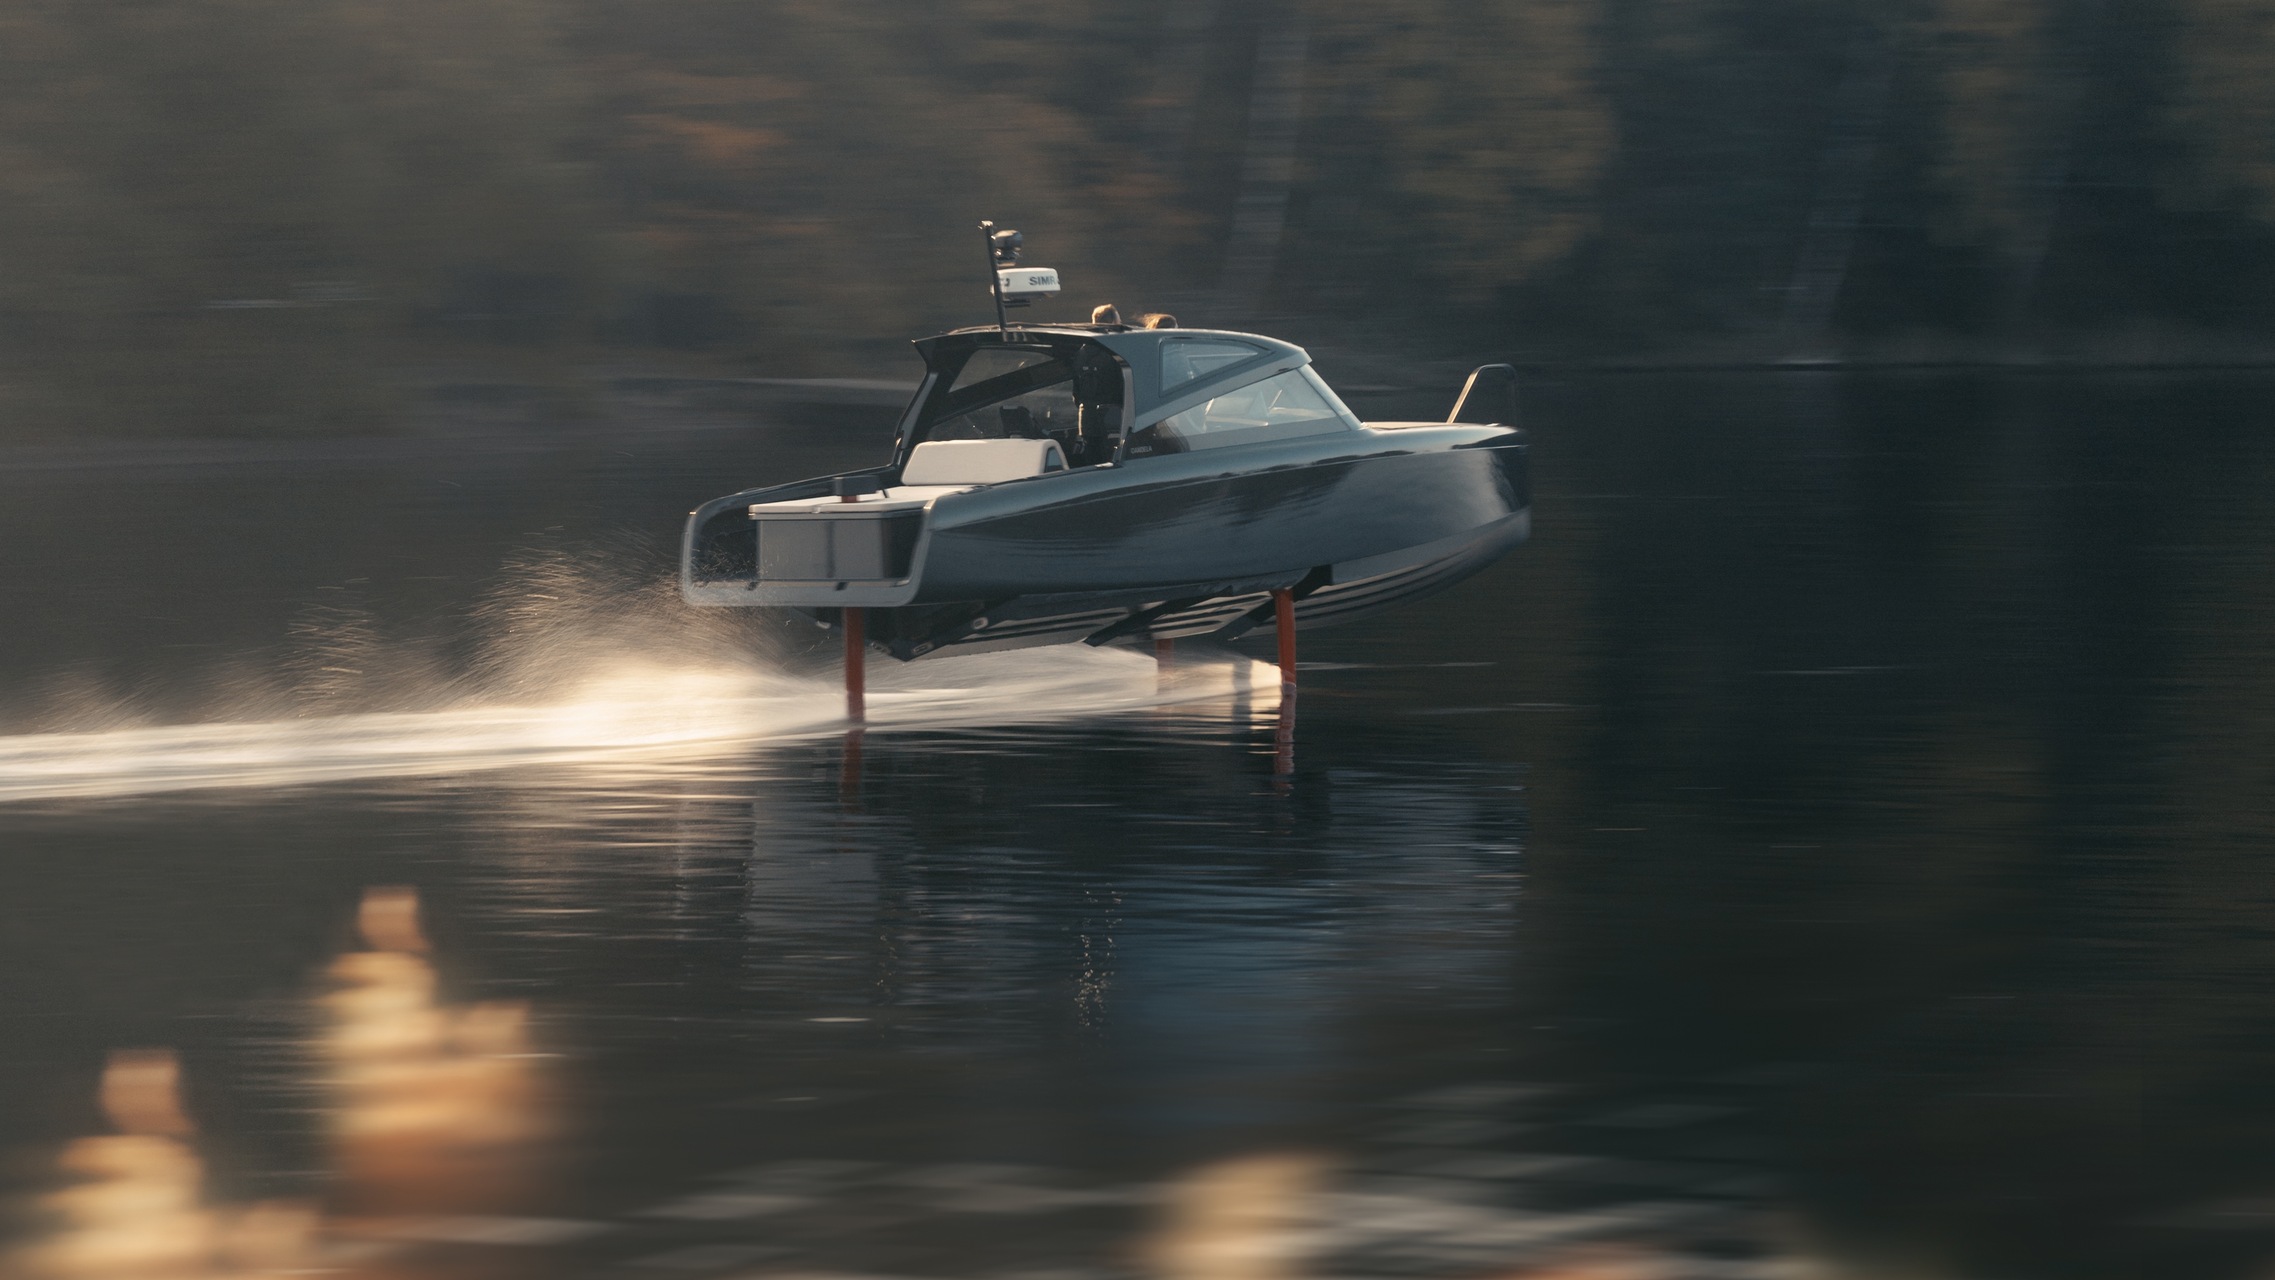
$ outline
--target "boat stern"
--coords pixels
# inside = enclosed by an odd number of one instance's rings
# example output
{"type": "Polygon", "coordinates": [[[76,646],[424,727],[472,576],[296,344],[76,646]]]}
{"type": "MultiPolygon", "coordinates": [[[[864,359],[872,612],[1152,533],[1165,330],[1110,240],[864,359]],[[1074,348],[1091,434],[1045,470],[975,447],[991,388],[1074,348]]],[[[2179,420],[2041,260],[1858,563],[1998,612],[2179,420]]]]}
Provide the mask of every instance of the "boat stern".
{"type": "Polygon", "coordinates": [[[785,489],[747,492],[712,501],[690,515],[682,542],[681,593],[688,604],[707,607],[890,608],[911,604],[918,591],[932,505],[938,497],[961,490],[955,487],[873,487],[869,493],[808,492],[816,481],[785,489]]]}

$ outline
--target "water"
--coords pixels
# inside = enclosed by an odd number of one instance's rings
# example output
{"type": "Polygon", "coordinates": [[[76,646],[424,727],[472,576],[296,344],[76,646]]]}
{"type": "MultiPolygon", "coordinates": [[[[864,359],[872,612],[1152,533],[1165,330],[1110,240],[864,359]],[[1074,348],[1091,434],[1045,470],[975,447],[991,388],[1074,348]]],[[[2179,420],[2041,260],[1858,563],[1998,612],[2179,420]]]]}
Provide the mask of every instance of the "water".
{"type": "MultiPolygon", "coordinates": [[[[0,737],[0,801],[144,795],[180,790],[291,786],[330,781],[433,776],[547,763],[621,761],[648,769],[675,757],[708,755],[743,744],[843,735],[846,711],[841,683],[738,666],[691,668],[652,666],[627,654],[559,699],[533,705],[478,701],[431,711],[343,713],[276,720],[238,720],[0,737]]],[[[1035,661],[1033,656],[990,655],[884,673],[870,691],[865,733],[1038,722],[1241,700],[1280,705],[1278,669],[1229,653],[1201,653],[1165,676],[1151,654],[1085,648],[1035,661]]]]}
{"type": "MultiPolygon", "coordinates": [[[[1540,491],[1534,543],[1449,595],[1305,640],[1302,697],[1286,707],[1245,657],[1187,652],[1170,680],[1138,656],[1058,651],[879,671],[873,732],[844,739],[822,637],[747,619],[687,616],[657,584],[680,513],[735,483],[851,466],[884,447],[889,412],[772,404],[583,427],[555,440],[0,463],[11,622],[0,630],[0,1114],[10,1275],[587,1275],[1004,1277],[2254,1275],[2275,1259],[2267,881],[2275,727],[2275,459],[2262,376],[2017,378],[1802,374],[1545,380],[1531,387],[1540,491]]],[[[1387,395],[1363,413],[1428,412],[1387,395]]]]}

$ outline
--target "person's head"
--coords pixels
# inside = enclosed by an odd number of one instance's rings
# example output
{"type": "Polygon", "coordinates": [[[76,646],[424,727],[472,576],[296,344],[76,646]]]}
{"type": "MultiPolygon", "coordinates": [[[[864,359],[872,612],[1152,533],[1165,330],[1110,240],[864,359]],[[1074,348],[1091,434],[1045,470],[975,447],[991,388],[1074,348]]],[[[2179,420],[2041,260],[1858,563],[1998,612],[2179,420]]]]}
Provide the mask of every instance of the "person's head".
{"type": "Polygon", "coordinates": [[[1121,323],[1121,317],[1114,304],[1108,303],[1095,307],[1091,317],[1091,324],[1110,325],[1117,325],[1121,323]]]}
{"type": "Polygon", "coordinates": [[[1173,329],[1179,327],[1175,316],[1165,313],[1147,313],[1140,318],[1140,323],[1144,329],[1173,329]]]}

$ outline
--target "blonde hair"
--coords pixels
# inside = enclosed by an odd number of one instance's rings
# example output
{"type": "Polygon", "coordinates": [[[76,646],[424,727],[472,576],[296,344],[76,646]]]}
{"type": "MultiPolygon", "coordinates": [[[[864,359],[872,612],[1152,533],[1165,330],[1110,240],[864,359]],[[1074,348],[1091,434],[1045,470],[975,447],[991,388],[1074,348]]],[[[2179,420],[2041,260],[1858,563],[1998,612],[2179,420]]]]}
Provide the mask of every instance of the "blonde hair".
{"type": "Polygon", "coordinates": [[[1097,306],[1093,311],[1090,323],[1095,324],[1121,324],[1120,314],[1114,304],[1108,303],[1097,306]]]}
{"type": "Polygon", "coordinates": [[[1179,327],[1175,316],[1165,313],[1148,313],[1140,317],[1140,325],[1146,329],[1173,329],[1179,327]]]}

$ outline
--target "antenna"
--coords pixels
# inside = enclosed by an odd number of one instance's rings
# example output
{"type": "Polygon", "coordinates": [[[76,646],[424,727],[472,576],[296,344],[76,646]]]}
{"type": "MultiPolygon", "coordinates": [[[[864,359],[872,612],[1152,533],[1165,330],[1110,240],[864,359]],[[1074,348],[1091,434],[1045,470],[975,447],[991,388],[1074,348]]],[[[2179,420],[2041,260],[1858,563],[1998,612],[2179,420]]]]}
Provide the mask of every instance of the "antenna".
{"type": "Polygon", "coordinates": [[[992,292],[1001,337],[1008,339],[1007,308],[1030,306],[1034,297],[1061,291],[1057,271],[1049,268],[1018,268],[1016,264],[1023,247],[1023,233],[1009,229],[996,230],[993,221],[983,220],[978,225],[982,232],[988,255],[992,292]]]}
{"type": "Polygon", "coordinates": [[[987,249],[989,278],[1001,336],[1008,339],[1008,328],[999,269],[1007,260],[1004,255],[1007,251],[1014,262],[1023,238],[1017,231],[996,232],[992,220],[981,220],[978,225],[987,249]],[[1010,242],[1007,248],[1003,243],[1007,237],[1010,242]]]}

